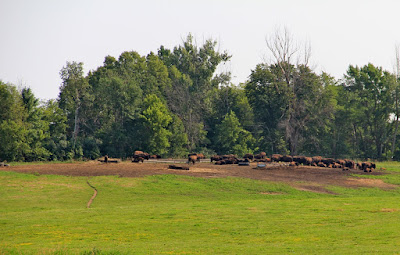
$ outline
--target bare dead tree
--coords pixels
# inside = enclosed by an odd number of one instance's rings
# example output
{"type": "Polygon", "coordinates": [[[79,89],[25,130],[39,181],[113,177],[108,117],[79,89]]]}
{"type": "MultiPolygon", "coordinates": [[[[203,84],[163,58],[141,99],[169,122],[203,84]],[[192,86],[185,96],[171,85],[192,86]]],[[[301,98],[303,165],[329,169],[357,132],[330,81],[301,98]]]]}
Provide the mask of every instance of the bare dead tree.
{"type": "Polygon", "coordinates": [[[276,28],[272,36],[266,36],[266,44],[268,49],[271,53],[273,58],[272,62],[277,64],[281,70],[285,77],[286,83],[290,86],[290,66],[293,62],[295,55],[299,50],[299,49],[294,40],[288,29],[285,26],[283,30],[276,28]]]}
{"type": "Polygon", "coordinates": [[[400,46],[398,43],[395,47],[395,58],[394,71],[396,78],[395,89],[395,93],[394,97],[395,101],[395,129],[393,134],[392,147],[392,155],[394,155],[396,143],[397,136],[398,132],[399,122],[399,95],[400,83],[399,85],[400,71],[400,46]]]}
{"type": "Polygon", "coordinates": [[[270,65],[271,64],[277,65],[284,77],[286,84],[291,91],[291,99],[287,108],[287,112],[285,117],[278,126],[285,129],[286,139],[288,141],[291,153],[297,153],[299,143],[301,139],[301,132],[304,127],[311,118],[310,114],[307,110],[304,101],[298,99],[295,92],[299,90],[297,86],[302,86],[303,84],[301,77],[297,77],[298,73],[296,69],[301,66],[308,67],[311,56],[311,45],[309,41],[303,44],[296,42],[286,26],[282,29],[278,28],[271,35],[266,37],[266,45],[272,57],[270,65]],[[305,114],[306,115],[301,117],[299,116],[305,114]]]}

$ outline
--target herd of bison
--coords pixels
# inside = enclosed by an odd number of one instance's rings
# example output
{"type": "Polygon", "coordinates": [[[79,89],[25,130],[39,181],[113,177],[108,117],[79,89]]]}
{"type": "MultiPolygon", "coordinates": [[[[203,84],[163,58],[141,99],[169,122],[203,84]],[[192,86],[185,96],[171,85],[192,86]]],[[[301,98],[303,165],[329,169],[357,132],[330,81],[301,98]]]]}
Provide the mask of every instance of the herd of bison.
{"type": "MultiPolygon", "coordinates": [[[[376,164],[372,162],[358,162],[348,159],[342,159],[324,158],[320,156],[309,157],[303,156],[297,156],[274,154],[269,158],[265,152],[260,153],[255,155],[251,154],[247,154],[241,159],[234,155],[215,155],[209,158],[211,162],[215,162],[216,165],[235,164],[245,164],[253,161],[258,162],[284,162],[289,164],[287,165],[292,167],[301,165],[308,166],[331,168],[340,168],[344,171],[352,169],[358,169],[367,172],[372,172],[376,168],[376,164]]],[[[142,151],[134,151],[132,162],[138,163],[150,159],[157,159],[162,158],[158,155],[151,155],[142,151]]],[[[200,153],[189,153],[187,163],[194,164],[202,159],[206,159],[204,155],[200,153]]]]}

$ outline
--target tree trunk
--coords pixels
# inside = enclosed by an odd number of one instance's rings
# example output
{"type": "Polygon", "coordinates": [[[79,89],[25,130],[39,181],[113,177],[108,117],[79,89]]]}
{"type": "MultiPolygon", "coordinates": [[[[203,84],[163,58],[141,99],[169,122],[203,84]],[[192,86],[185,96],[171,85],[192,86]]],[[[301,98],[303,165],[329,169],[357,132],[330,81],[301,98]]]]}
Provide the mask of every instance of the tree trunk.
{"type": "Polygon", "coordinates": [[[78,117],[79,111],[79,107],[77,107],[75,111],[74,123],[73,140],[73,148],[75,148],[76,140],[77,135],[79,131],[77,130],[79,130],[78,117]]]}

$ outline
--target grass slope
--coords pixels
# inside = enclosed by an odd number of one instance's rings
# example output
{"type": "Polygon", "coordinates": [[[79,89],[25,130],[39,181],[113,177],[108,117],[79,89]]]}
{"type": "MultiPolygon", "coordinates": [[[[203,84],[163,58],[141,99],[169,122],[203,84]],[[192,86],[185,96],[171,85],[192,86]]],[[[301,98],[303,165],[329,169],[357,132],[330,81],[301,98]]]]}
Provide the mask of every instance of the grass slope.
{"type": "MultiPolygon", "coordinates": [[[[0,254],[269,254],[274,253],[327,254],[396,253],[400,244],[400,215],[399,190],[384,191],[377,189],[351,189],[331,187],[338,195],[320,194],[296,190],[284,184],[234,178],[206,179],[182,176],[165,175],[142,178],[121,178],[114,176],[89,178],[89,182],[99,190],[98,195],[89,209],[85,207],[94,191],[87,185],[85,177],[43,176],[0,171],[0,254]]],[[[385,163],[378,166],[387,168],[388,175],[377,177],[394,184],[400,184],[400,163],[385,163]]]]}

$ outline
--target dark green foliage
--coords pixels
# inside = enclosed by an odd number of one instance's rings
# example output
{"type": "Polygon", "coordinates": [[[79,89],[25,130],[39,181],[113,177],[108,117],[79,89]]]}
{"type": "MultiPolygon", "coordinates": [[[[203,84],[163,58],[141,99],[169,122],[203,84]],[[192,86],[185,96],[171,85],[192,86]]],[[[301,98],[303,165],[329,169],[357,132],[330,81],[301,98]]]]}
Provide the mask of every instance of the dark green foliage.
{"type": "Polygon", "coordinates": [[[381,158],[385,152],[390,149],[391,135],[392,130],[395,123],[389,119],[394,111],[394,95],[397,83],[394,75],[382,70],[382,68],[376,67],[370,63],[360,68],[358,67],[350,66],[345,77],[346,79],[343,85],[342,98],[340,102],[342,106],[341,117],[347,120],[348,129],[352,129],[352,133],[345,133],[356,150],[354,153],[366,158],[381,158]]]}
{"type": "Polygon", "coordinates": [[[253,153],[252,149],[255,141],[253,137],[250,132],[242,128],[238,119],[233,111],[226,114],[220,124],[216,125],[215,144],[214,142],[215,150],[218,154],[234,154],[240,156],[242,156],[247,153],[253,153]]]}
{"type": "Polygon", "coordinates": [[[218,52],[216,40],[207,40],[199,47],[190,33],[185,41],[171,50],[161,46],[157,53],[150,52],[146,57],[134,51],[123,52],[118,58],[106,55],[103,65],[84,76],[83,63],[67,62],[60,72],[62,82],[58,99],[40,103],[29,88],[18,89],[13,85],[0,82],[0,160],[19,161],[93,159],[106,155],[112,157],[129,158],[136,149],[168,157],[184,157],[190,152],[201,152],[205,154],[242,154],[263,151],[269,153],[317,155],[339,158],[400,158],[398,135],[399,83],[394,75],[370,64],[360,67],[349,66],[345,79],[337,81],[327,73],[317,74],[305,64],[292,64],[289,59],[277,59],[276,63],[257,65],[245,83],[237,86],[230,84],[230,72],[217,72],[219,66],[229,61],[231,57],[227,52],[218,52]]]}

